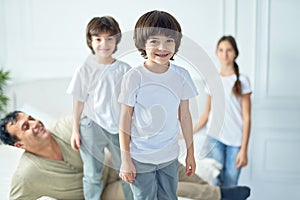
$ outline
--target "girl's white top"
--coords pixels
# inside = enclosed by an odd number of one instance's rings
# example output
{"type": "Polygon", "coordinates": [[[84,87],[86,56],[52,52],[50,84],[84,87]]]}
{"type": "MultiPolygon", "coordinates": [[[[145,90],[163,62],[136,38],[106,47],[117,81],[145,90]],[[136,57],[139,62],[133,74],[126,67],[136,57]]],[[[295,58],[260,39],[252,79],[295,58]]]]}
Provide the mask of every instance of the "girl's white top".
{"type": "MultiPolygon", "coordinates": [[[[232,89],[237,78],[235,74],[230,76],[221,76],[222,81],[224,89],[225,97],[225,114],[224,123],[220,134],[210,135],[223,143],[227,145],[234,146],[241,146],[242,140],[242,112],[241,97],[237,97],[233,94],[232,89]],[[218,138],[215,136],[218,135],[218,138]]],[[[242,95],[247,94],[252,92],[249,78],[246,75],[240,74],[240,78],[242,90],[242,95]]],[[[207,125],[210,126],[211,122],[211,114],[207,125]]]]}

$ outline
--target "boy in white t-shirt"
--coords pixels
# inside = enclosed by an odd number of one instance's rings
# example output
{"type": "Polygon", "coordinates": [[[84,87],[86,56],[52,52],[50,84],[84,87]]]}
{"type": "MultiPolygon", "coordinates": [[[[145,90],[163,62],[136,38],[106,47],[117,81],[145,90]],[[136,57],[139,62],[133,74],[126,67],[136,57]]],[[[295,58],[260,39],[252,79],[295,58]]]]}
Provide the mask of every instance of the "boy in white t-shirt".
{"type": "MultiPolygon", "coordinates": [[[[208,135],[208,136],[203,148],[208,153],[207,157],[213,158],[223,165],[223,167],[219,176],[215,182],[216,185],[227,187],[237,186],[240,173],[241,168],[247,165],[248,161],[247,153],[250,134],[251,108],[251,85],[248,77],[239,73],[239,67],[235,61],[239,53],[235,39],[231,36],[224,36],[218,41],[216,53],[221,65],[221,69],[220,74],[224,89],[225,97],[225,115],[223,127],[220,133],[211,133],[214,135],[208,135]]],[[[198,132],[207,122],[208,126],[213,123],[210,119],[211,101],[211,96],[208,95],[205,111],[194,128],[194,133],[198,132]]]]}
{"type": "MultiPolygon", "coordinates": [[[[74,103],[74,113],[73,130],[71,140],[71,145],[74,150],[79,150],[84,164],[83,180],[84,196],[86,200],[99,200],[103,189],[103,184],[101,179],[104,157],[104,148],[106,147],[112,153],[112,157],[117,171],[119,171],[120,163],[120,155],[118,129],[120,106],[117,100],[120,90],[120,84],[123,76],[131,67],[127,64],[115,59],[112,55],[117,49],[117,45],[121,39],[121,32],[118,24],[115,19],[109,16],[95,17],[88,24],[86,30],[86,37],[87,43],[92,52],[81,67],[77,69],[69,86],[67,92],[73,95],[74,103]]],[[[122,182],[124,194],[127,200],[133,199],[129,184],[122,182]]]]}
{"type": "Polygon", "coordinates": [[[185,139],[187,148],[186,165],[186,174],[190,176],[194,175],[195,167],[194,152],[192,130],[192,122],[189,107],[189,99],[197,95],[196,88],[187,70],[183,68],[170,63],[170,61],[178,50],[182,37],[180,25],[174,17],[168,13],[156,10],[143,14],[137,22],[135,28],[134,37],[135,45],[145,59],[144,63],[137,67],[133,68],[124,76],[119,100],[122,104],[120,123],[120,136],[121,158],[122,162],[120,172],[120,177],[125,181],[130,183],[135,200],[177,199],[176,193],[178,180],[178,157],[179,151],[178,138],[180,131],[180,124],[185,139]]]}

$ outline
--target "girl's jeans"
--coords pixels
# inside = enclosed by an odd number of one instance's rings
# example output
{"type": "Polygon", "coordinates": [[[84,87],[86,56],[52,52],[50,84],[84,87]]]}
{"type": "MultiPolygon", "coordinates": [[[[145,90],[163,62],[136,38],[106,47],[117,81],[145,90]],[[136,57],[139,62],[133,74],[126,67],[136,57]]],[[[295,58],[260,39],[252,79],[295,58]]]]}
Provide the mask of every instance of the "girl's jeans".
{"type": "Polygon", "coordinates": [[[235,186],[237,185],[241,169],[240,168],[236,168],[236,157],[240,150],[240,147],[230,146],[223,143],[212,137],[208,136],[207,135],[207,139],[204,145],[205,152],[209,152],[206,157],[215,159],[216,160],[220,163],[221,163],[223,167],[221,171],[214,184],[219,186],[226,187],[230,187],[235,186]]]}

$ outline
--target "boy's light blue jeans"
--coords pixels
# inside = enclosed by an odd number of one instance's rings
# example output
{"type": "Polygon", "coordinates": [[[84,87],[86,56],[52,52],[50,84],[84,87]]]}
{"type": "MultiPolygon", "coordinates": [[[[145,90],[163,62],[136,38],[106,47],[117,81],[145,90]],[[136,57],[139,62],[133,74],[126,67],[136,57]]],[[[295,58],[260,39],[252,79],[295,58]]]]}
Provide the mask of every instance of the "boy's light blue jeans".
{"type": "MultiPolygon", "coordinates": [[[[80,124],[80,129],[81,143],[80,152],[83,162],[83,187],[85,200],[99,200],[102,193],[103,187],[103,183],[101,179],[102,175],[104,157],[105,155],[104,151],[105,147],[111,152],[112,158],[117,172],[119,175],[120,163],[120,157],[119,138],[119,134],[111,134],[94,122],[86,117],[82,117],[80,124]]],[[[122,182],[122,187],[124,195],[127,200],[133,200],[133,196],[129,184],[123,181],[122,182]]]]}
{"type": "Polygon", "coordinates": [[[212,158],[216,160],[220,163],[221,163],[223,167],[220,174],[217,178],[217,179],[214,184],[217,185],[224,187],[232,187],[237,185],[241,169],[240,168],[236,168],[236,157],[240,150],[240,147],[230,146],[223,143],[212,137],[208,136],[207,135],[207,139],[204,144],[204,148],[206,152],[209,152],[206,157],[212,158]]]}
{"type": "Polygon", "coordinates": [[[178,159],[165,163],[156,165],[147,163],[142,163],[132,159],[132,161],[136,169],[137,173],[134,183],[130,184],[134,196],[134,200],[177,200],[178,170],[178,159]]]}

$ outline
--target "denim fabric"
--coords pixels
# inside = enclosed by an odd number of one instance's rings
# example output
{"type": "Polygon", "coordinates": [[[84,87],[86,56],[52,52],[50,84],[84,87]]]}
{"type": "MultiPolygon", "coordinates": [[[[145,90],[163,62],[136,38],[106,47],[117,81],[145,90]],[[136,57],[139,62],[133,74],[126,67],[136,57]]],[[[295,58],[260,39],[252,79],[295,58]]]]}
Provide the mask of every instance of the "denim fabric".
{"type": "Polygon", "coordinates": [[[232,187],[237,185],[239,177],[241,170],[240,168],[236,168],[236,157],[240,150],[240,147],[230,146],[223,143],[214,138],[207,136],[207,138],[204,144],[204,148],[206,152],[209,152],[206,157],[212,158],[216,160],[220,163],[221,163],[223,167],[220,173],[220,174],[215,181],[214,184],[217,185],[224,187],[232,187]]]}
{"type": "Polygon", "coordinates": [[[144,163],[139,162],[133,159],[133,163],[136,168],[137,174],[134,183],[131,184],[131,188],[134,195],[134,200],[177,200],[178,172],[178,159],[165,163],[156,165],[152,164],[144,163]]]}
{"type": "MultiPolygon", "coordinates": [[[[86,117],[82,117],[80,124],[81,142],[80,153],[84,164],[83,167],[83,182],[84,196],[86,200],[99,200],[102,193],[103,187],[103,183],[101,179],[102,175],[103,165],[106,163],[103,163],[105,154],[104,152],[105,146],[110,151],[112,156],[114,165],[117,173],[119,173],[120,163],[120,159],[119,134],[111,134],[94,122],[86,117]]],[[[133,200],[133,196],[131,190],[130,185],[122,180],[122,187],[124,195],[127,200],[133,200]]]]}

